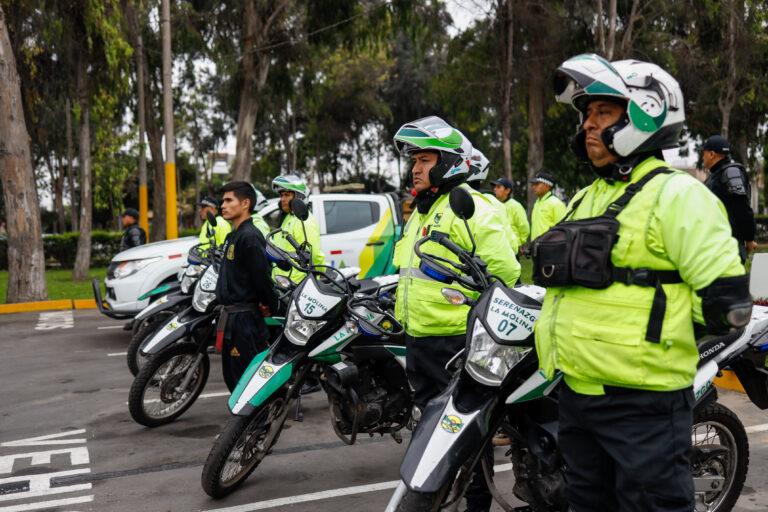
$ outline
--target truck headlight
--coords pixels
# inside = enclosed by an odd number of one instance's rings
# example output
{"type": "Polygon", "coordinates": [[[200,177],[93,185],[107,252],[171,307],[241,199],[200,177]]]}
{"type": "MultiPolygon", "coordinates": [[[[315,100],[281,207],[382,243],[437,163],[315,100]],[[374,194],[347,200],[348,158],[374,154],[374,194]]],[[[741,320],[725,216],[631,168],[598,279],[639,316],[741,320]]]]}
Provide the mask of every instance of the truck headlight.
{"type": "Polygon", "coordinates": [[[143,259],[123,261],[118,263],[112,272],[114,279],[122,279],[134,274],[149,265],[162,259],[162,257],[152,257],[143,259]]]}
{"type": "Polygon", "coordinates": [[[482,323],[479,319],[475,321],[465,367],[470,375],[480,383],[491,386],[499,386],[510,370],[518,363],[531,351],[533,347],[506,346],[498,344],[485,329],[482,323]]]}
{"type": "Polygon", "coordinates": [[[296,345],[304,346],[312,336],[322,328],[328,322],[324,321],[310,320],[302,318],[299,314],[293,301],[286,316],[284,333],[289,340],[296,345]]]}

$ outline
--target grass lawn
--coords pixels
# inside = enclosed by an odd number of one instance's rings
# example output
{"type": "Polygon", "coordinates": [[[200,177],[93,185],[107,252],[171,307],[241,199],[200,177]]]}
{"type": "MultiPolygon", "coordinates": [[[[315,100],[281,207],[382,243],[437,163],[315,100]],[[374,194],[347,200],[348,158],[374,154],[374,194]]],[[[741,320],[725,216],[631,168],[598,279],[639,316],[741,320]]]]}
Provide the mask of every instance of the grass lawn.
{"type": "MultiPolygon", "coordinates": [[[[46,270],[46,277],[48,292],[48,298],[51,300],[64,299],[93,299],[93,294],[91,284],[91,279],[95,277],[103,282],[106,272],[106,267],[90,268],[89,279],[84,281],[72,281],[72,269],[50,269],[46,270]]],[[[0,271],[0,303],[5,303],[8,278],[8,271],[0,271]]]]}

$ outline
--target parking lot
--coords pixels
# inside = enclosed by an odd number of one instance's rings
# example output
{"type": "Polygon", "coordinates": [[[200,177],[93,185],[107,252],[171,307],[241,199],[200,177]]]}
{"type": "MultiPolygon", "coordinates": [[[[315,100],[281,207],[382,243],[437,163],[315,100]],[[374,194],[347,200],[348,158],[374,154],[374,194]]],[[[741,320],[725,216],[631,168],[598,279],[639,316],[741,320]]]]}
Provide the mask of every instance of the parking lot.
{"type": "MultiPolygon", "coordinates": [[[[355,446],[343,446],[330,427],[324,395],[317,393],[303,401],[304,422],[290,421],[276,448],[239,491],[221,501],[210,500],[200,487],[200,472],[214,437],[229,415],[218,358],[214,355],[210,379],[199,401],[175,423],[152,430],[133,423],[125,404],[132,378],[126,367],[124,352],[130,334],[122,330],[122,323],[110,320],[93,311],[66,311],[54,313],[31,313],[1,316],[0,326],[0,512],[15,512],[41,510],[76,511],[173,511],[244,512],[260,510],[320,511],[383,510],[397,480],[399,463],[408,440],[398,446],[390,437],[365,439],[355,446]]],[[[733,409],[750,429],[751,459],[749,475],[736,511],[768,511],[768,412],[760,411],[738,393],[722,392],[721,401],[733,409]]],[[[512,478],[501,449],[497,449],[498,484],[511,501],[512,478]]]]}

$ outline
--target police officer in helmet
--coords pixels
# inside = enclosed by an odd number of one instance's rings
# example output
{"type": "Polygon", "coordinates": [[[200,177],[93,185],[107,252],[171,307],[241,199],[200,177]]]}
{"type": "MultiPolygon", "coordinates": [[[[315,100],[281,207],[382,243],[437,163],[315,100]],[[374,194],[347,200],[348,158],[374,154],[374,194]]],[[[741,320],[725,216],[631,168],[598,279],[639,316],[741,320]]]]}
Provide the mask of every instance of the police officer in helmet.
{"type": "Polygon", "coordinates": [[[747,255],[756,249],[754,215],[750,204],[751,196],[751,185],[744,166],[736,161],[732,160],[730,146],[727,140],[720,135],[712,135],[704,144],[702,150],[702,159],[704,167],[709,170],[710,174],[706,182],[707,187],[722,201],[727,211],[734,238],[738,241],[740,254],[742,262],[746,261],[747,255]]]}
{"type": "MultiPolygon", "coordinates": [[[[751,307],[747,278],[722,204],[699,182],[686,173],[667,168],[660,150],[676,145],[685,120],[682,92],[676,80],[657,65],[633,60],[610,62],[594,54],[573,57],[559,66],[555,86],[558,101],[572,105],[580,113],[581,123],[572,145],[578,157],[590,165],[597,178],[573,198],[560,229],[573,219],[588,224],[605,215],[618,221],[618,236],[605,247],[590,246],[589,250],[607,250],[609,262],[604,269],[609,279],[592,287],[577,284],[593,278],[572,267],[577,276],[558,276],[559,284],[548,288],[535,331],[541,370],[550,379],[558,369],[565,374],[559,397],[559,443],[566,465],[567,498],[573,512],[652,512],[661,511],[690,512],[694,506],[694,488],[689,466],[693,398],[692,385],[699,360],[692,321],[705,321],[711,333],[723,333],[748,323],[751,307]]],[[[579,244],[569,244],[569,254],[579,254],[579,244]]],[[[534,265],[541,266],[544,256],[534,256],[534,265]]]]}
{"type": "MultiPolygon", "coordinates": [[[[489,272],[498,276],[511,286],[520,276],[520,266],[508,241],[513,236],[510,225],[488,197],[463,183],[469,175],[472,146],[463,134],[439,118],[433,116],[406,123],[395,133],[394,142],[400,154],[412,161],[412,180],[415,193],[414,210],[395,249],[394,264],[399,267],[401,276],[396,293],[395,315],[406,331],[406,363],[408,378],[414,390],[415,418],[421,409],[447,386],[452,376],[444,367],[465,345],[468,307],[451,305],[442,295],[441,290],[445,284],[431,278],[420,271],[420,261],[414,250],[415,243],[433,232],[446,233],[453,242],[466,249],[472,249],[471,240],[464,223],[457,218],[449,206],[448,195],[453,188],[460,186],[470,192],[475,204],[475,214],[468,222],[477,246],[476,254],[487,263],[489,272]]],[[[472,512],[488,512],[492,500],[479,465],[466,495],[468,510],[472,512]]],[[[423,252],[457,261],[454,255],[435,242],[427,242],[422,247],[423,252]]],[[[467,295],[476,297],[477,293],[453,284],[467,295]]]]}

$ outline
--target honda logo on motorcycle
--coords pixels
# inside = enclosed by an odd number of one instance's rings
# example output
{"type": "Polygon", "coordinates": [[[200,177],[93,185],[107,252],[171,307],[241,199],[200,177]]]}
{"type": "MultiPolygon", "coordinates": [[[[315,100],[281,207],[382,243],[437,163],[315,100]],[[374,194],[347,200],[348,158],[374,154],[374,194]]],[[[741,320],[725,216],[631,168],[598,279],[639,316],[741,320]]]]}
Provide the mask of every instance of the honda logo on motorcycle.
{"type": "Polygon", "coordinates": [[[457,416],[453,415],[445,415],[441,421],[441,428],[445,431],[449,433],[458,433],[462,429],[464,424],[461,418],[457,416]]]}

